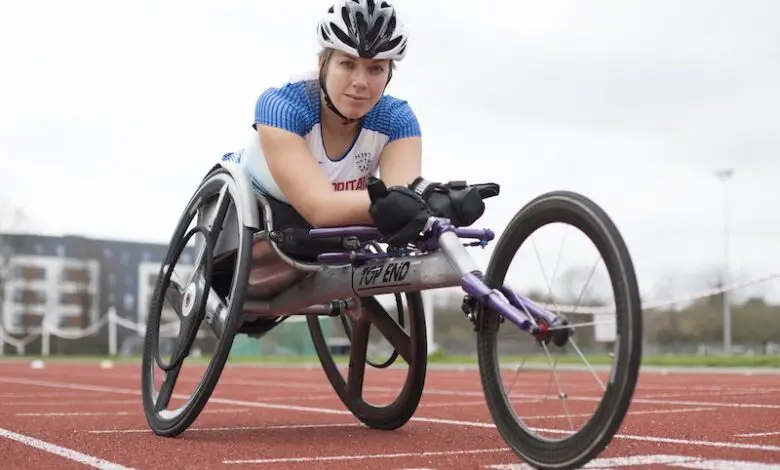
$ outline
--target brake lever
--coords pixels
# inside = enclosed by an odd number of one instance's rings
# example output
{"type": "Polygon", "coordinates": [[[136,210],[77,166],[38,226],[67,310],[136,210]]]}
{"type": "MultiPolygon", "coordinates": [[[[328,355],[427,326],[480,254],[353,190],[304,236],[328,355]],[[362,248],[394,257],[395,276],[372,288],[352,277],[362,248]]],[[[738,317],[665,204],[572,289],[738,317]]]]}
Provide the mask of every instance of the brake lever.
{"type": "Polygon", "coordinates": [[[491,182],[489,183],[481,183],[469,185],[465,180],[458,180],[456,181],[451,181],[443,185],[445,188],[453,190],[465,190],[469,188],[476,188],[481,198],[485,199],[498,196],[500,192],[500,184],[491,182]]]}
{"type": "Polygon", "coordinates": [[[498,196],[500,192],[500,185],[497,183],[481,183],[479,184],[474,184],[473,187],[476,187],[481,198],[486,199],[493,197],[498,196]]]}

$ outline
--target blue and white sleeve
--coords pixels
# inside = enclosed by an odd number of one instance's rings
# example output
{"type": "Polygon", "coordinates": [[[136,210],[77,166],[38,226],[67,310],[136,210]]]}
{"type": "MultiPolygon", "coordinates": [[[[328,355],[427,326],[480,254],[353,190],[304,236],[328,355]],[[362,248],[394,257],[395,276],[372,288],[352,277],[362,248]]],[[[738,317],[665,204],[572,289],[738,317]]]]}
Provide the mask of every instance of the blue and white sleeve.
{"type": "Polygon", "coordinates": [[[254,125],[264,125],[283,129],[303,136],[306,132],[308,125],[305,112],[300,104],[296,102],[294,94],[295,90],[288,86],[281,88],[270,88],[261,94],[256,103],[254,125]]]}
{"type": "Polygon", "coordinates": [[[417,117],[407,102],[401,102],[393,112],[391,124],[390,142],[404,138],[415,137],[421,137],[421,129],[417,117]]]}

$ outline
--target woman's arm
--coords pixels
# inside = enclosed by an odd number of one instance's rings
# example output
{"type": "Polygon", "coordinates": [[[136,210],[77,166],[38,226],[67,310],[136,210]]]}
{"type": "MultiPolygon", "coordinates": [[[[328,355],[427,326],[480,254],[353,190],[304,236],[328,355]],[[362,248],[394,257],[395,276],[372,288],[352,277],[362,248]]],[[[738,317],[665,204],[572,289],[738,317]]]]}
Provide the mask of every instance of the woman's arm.
{"type": "Polygon", "coordinates": [[[391,142],[386,146],[380,159],[379,169],[380,175],[386,186],[407,186],[412,183],[414,179],[421,175],[422,145],[421,137],[417,136],[395,140],[391,142]]]}
{"type": "Polygon", "coordinates": [[[382,179],[388,187],[393,185],[406,186],[412,183],[415,178],[421,176],[422,146],[422,141],[420,125],[414,112],[406,101],[395,100],[391,113],[390,138],[380,158],[379,170],[382,179]]]}
{"type": "Polygon", "coordinates": [[[268,167],[276,183],[293,207],[314,227],[322,227],[352,225],[366,225],[373,224],[368,211],[370,203],[367,191],[335,191],[325,172],[320,168],[301,136],[290,131],[264,125],[258,125],[257,130],[268,167]]]}

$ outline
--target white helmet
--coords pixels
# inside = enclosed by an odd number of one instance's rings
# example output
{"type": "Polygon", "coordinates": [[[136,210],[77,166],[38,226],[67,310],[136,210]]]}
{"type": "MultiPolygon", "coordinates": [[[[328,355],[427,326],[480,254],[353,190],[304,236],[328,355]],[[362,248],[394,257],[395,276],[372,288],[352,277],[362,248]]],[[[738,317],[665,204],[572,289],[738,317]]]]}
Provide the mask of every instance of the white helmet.
{"type": "Polygon", "coordinates": [[[342,51],[356,57],[400,61],[405,57],[408,35],[393,6],[383,0],[336,0],[318,23],[318,39],[321,46],[342,51]]]}

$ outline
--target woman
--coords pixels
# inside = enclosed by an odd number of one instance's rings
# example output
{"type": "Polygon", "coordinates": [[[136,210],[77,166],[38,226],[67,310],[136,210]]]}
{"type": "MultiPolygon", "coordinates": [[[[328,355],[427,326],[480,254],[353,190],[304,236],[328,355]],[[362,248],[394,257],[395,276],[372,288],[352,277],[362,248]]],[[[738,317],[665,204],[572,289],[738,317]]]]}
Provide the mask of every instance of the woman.
{"type": "Polygon", "coordinates": [[[428,217],[433,214],[448,217],[457,216],[445,194],[433,212],[426,203],[438,186],[421,179],[421,131],[416,116],[407,102],[383,93],[391,78],[395,62],[403,59],[407,50],[408,34],[392,5],[382,0],[338,0],[319,21],[316,34],[323,49],[319,56],[319,74],[263,91],[256,103],[254,128],[256,133],[248,147],[237,153],[226,154],[224,158],[241,163],[255,187],[270,200],[276,227],[326,227],[350,225],[373,225],[400,245],[409,242],[422,230],[428,217]],[[388,191],[372,201],[365,189],[378,170],[388,191]]]}

